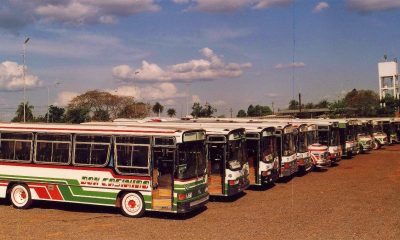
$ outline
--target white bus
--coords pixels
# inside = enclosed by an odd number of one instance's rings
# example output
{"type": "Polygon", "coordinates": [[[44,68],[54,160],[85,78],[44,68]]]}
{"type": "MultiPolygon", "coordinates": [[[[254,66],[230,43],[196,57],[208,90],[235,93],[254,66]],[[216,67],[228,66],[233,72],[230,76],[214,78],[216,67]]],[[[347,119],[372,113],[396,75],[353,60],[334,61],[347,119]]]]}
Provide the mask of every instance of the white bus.
{"type": "Polygon", "coordinates": [[[124,215],[130,217],[141,217],[145,211],[161,211],[177,213],[185,213],[202,206],[208,201],[209,195],[207,189],[205,139],[205,130],[196,130],[136,128],[117,126],[96,126],[53,124],[30,124],[0,123],[0,198],[8,197],[14,207],[24,209],[30,207],[32,200],[42,200],[88,204],[119,207],[124,215]]]}

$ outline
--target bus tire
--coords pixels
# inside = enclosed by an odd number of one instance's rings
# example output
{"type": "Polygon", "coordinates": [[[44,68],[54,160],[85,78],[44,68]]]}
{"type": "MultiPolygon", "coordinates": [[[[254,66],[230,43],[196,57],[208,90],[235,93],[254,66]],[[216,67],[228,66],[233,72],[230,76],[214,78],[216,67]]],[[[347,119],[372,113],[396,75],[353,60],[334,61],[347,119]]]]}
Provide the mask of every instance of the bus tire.
{"type": "Polygon", "coordinates": [[[32,199],[30,191],[28,186],[24,184],[19,183],[12,185],[9,197],[12,204],[14,208],[21,209],[25,209],[29,208],[32,204],[32,199]]]}
{"type": "Polygon", "coordinates": [[[137,218],[142,217],[145,211],[145,204],[142,196],[140,193],[132,192],[126,192],[124,193],[123,193],[121,198],[120,207],[122,214],[127,217],[137,218]]]}

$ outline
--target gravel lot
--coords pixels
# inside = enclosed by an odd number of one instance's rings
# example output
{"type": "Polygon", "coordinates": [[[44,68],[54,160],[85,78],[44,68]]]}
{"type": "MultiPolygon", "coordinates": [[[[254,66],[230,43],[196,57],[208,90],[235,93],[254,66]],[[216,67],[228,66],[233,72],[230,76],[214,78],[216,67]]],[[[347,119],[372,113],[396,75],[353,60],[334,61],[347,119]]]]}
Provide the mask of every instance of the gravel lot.
{"type": "Polygon", "coordinates": [[[337,166],[324,171],[314,172],[279,183],[267,189],[250,189],[244,194],[234,199],[216,199],[201,211],[184,216],[178,216],[171,214],[151,213],[140,219],[131,219],[120,216],[118,209],[60,203],[36,202],[31,210],[15,210],[6,201],[0,200],[0,239],[146,239],[386,239],[400,239],[400,144],[366,154],[359,155],[349,160],[343,160],[337,166]]]}

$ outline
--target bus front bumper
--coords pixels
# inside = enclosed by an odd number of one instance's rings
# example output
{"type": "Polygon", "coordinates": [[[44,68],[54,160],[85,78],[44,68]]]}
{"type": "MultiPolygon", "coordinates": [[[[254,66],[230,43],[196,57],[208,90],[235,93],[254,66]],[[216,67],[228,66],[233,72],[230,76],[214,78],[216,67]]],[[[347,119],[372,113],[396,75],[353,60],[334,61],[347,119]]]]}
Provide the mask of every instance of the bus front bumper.
{"type": "Polygon", "coordinates": [[[178,202],[177,205],[177,212],[180,213],[187,213],[204,206],[208,203],[209,199],[209,194],[207,193],[205,193],[195,200],[191,201],[183,202],[178,202]]]}
{"type": "Polygon", "coordinates": [[[248,188],[250,184],[250,182],[248,178],[240,178],[239,180],[235,180],[239,182],[238,183],[234,185],[229,185],[228,183],[228,187],[227,194],[228,196],[232,196],[244,191],[244,190],[248,188]]]}

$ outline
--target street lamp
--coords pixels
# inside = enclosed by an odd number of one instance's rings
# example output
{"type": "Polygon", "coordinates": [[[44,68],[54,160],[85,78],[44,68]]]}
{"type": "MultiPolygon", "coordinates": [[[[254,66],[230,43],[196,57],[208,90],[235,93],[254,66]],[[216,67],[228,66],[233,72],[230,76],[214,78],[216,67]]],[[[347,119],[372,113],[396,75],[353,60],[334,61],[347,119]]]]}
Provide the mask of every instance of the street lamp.
{"type": "Polygon", "coordinates": [[[23,45],[23,92],[24,96],[23,103],[23,118],[24,124],[26,121],[26,81],[25,77],[26,73],[26,67],[25,63],[26,49],[27,44],[31,38],[27,37],[24,42],[23,45]]]}
{"type": "MultiPolygon", "coordinates": [[[[136,87],[135,80],[135,76],[141,72],[137,71],[136,71],[133,76],[133,79],[135,91],[137,91],[136,94],[138,91],[137,92],[138,88],[136,87]]],[[[135,116],[137,113],[137,107],[138,101],[137,102],[134,106],[134,108],[135,116]]],[[[139,99],[139,94],[137,98],[138,99],[139,99]]],[[[136,116],[134,117],[136,118],[136,116]]]]}
{"type": "Polygon", "coordinates": [[[52,86],[56,86],[60,84],[60,81],[59,83],[58,81],[53,84],[55,85],[49,85],[45,86],[47,87],[47,123],[49,123],[49,115],[50,99],[50,87],[52,86]]]}

